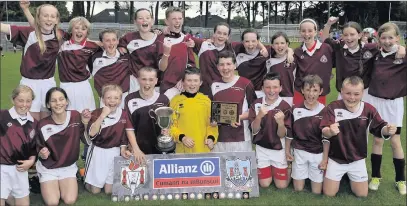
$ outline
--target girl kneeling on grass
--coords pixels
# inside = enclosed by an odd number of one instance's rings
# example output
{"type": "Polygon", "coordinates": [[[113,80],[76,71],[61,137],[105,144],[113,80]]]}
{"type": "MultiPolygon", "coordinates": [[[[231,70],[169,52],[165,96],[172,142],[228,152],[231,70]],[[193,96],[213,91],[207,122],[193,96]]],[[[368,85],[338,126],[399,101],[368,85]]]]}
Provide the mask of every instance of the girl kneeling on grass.
{"type": "Polygon", "coordinates": [[[0,167],[1,181],[0,185],[1,189],[0,195],[1,197],[1,205],[5,205],[6,201],[10,205],[30,205],[29,192],[28,170],[35,162],[36,158],[35,137],[35,129],[38,122],[32,117],[29,111],[34,98],[34,93],[28,86],[20,85],[12,91],[12,101],[14,106],[8,110],[0,110],[0,167]]]}
{"type": "Polygon", "coordinates": [[[122,99],[122,90],[119,85],[108,84],[102,87],[102,100],[105,106],[92,112],[92,116],[88,125],[89,136],[92,142],[89,148],[86,161],[85,176],[86,189],[93,194],[100,193],[102,187],[106,194],[110,194],[112,190],[114,170],[114,158],[120,155],[128,159],[131,154],[130,152],[126,150],[127,143],[130,142],[135,156],[140,165],[144,160],[144,154],[139,148],[137,144],[132,124],[127,114],[120,106],[122,99]]]}
{"type": "Polygon", "coordinates": [[[90,119],[91,114],[89,110],[85,109],[81,114],[75,110],[66,110],[68,106],[69,102],[66,92],[62,89],[58,87],[53,87],[47,92],[46,97],[47,108],[51,111],[51,115],[41,120],[38,125],[37,130],[37,148],[40,157],[36,164],[41,187],[41,193],[46,205],[59,205],[59,199],[63,200],[65,204],[75,204],[78,193],[78,188],[76,176],[78,169],[75,163],[78,159],[80,148],[80,140],[86,142],[84,134],[86,126],[90,119]]]}

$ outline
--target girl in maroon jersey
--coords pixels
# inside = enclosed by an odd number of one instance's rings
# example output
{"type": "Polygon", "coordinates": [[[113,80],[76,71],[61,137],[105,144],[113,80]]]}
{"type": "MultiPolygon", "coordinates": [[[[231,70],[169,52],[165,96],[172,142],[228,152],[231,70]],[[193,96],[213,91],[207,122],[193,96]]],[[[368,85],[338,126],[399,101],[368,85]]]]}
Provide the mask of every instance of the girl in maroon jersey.
{"type": "Polygon", "coordinates": [[[102,100],[105,106],[92,112],[92,116],[88,126],[89,136],[92,141],[87,157],[86,162],[85,186],[88,191],[94,194],[99,193],[103,187],[105,192],[107,195],[112,192],[114,169],[114,158],[120,155],[125,158],[129,158],[131,153],[125,149],[129,141],[133,149],[133,153],[139,165],[144,161],[144,154],[139,148],[137,144],[133,126],[126,112],[120,108],[123,92],[119,85],[108,84],[102,87],[102,100]]]}
{"type": "MultiPolygon", "coordinates": [[[[290,43],[287,35],[283,32],[277,32],[271,37],[271,41],[272,45],[271,46],[274,52],[270,52],[270,56],[265,65],[264,65],[268,72],[275,72],[280,74],[281,82],[282,86],[282,90],[280,93],[281,98],[287,102],[291,106],[293,105],[294,87],[294,74],[296,68],[296,64],[293,58],[293,52],[289,46],[290,43]]],[[[264,92],[260,92],[261,95],[257,95],[258,98],[264,97],[264,92]]]]}
{"type": "MultiPolygon", "coordinates": [[[[37,8],[35,19],[31,16],[33,22],[32,27],[10,25],[1,23],[1,32],[7,34],[7,39],[17,45],[23,46],[24,50],[21,63],[20,70],[22,78],[20,84],[29,86],[37,97],[33,100],[31,109],[30,110],[32,116],[38,120],[49,115],[45,106],[45,95],[48,90],[56,85],[54,78],[56,60],[59,49],[59,45],[62,39],[62,33],[54,31],[58,31],[59,18],[60,16],[58,10],[53,5],[43,4],[37,8]]],[[[25,13],[31,13],[28,9],[29,2],[23,1],[19,4],[25,13]]]]}
{"type": "MultiPolygon", "coordinates": [[[[380,51],[375,57],[372,75],[373,80],[370,84],[366,101],[376,107],[380,115],[384,120],[397,126],[397,133],[390,138],[393,154],[393,161],[395,169],[395,185],[401,195],[406,195],[405,168],[405,161],[403,149],[400,138],[401,131],[403,123],[404,109],[404,99],[407,94],[407,86],[406,82],[407,74],[407,57],[402,58],[398,58],[394,55],[399,49],[400,31],[397,25],[393,23],[385,23],[378,29],[379,39],[379,43],[381,47],[380,51]]],[[[384,141],[383,139],[375,137],[371,156],[372,174],[372,179],[369,185],[370,190],[378,190],[381,178],[380,170],[382,158],[382,152],[384,141]]]]}
{"type": "MultiPolygon", "coordinates": [[[[225,51],[232,51],[236,56],[238,51],[241,51],[242,55],[249,53],[251,53],[244,58],[248,58],[251,54],[258,53],[253,57],[259,56],[263,56],[264,59],[268,56],[268,52],[266,47],[258,41],[258,35],[254,36],[253,43],[248,50],[249,45],[244,46],[244,38],[247,38],[245,34],[252,34],[254,30],[246,31],[242,35],[242,42],[230,42],[230,38],[231,30],[230,25],[224,22],[221,22],[214,26],[214,32],[212,36],[211,41],[206,41],[202,39],[197,38],[193,38],[196,44],[195,51],[199,59],[199,67],[201,70],[203,81],[200,91],[206,95],[211,95],[211,86],[212,82],[221,80],[222,79],[217,67],[218,56],[220,52],[225,51]]],[[[240,59],[236,59],[238,64],[239,60],[240,59]]]]}
{"type": "Polygon", "coordinates": [[[47,92],[46,97],[47,108],[51,111],[51,115],[41,120],[38,125],[37,130],[37,149],[39,152],[39,160],[36,165],[41,186],[41,190],[42,196],[46,205],[58,205],[61,198],[65,204],[74,204],[77,198],[78,192],[78,188],[76,176],[78,169],[75,163],[78,159],[80,148],[80,141],[87,142],[85,136],[85,128],[90,119],[91,115],[90,110],[84,110],[81,115],[78,111],[72,110],[66,110],[68,106],[69,102],[67,94],[62,88],[54,87],[47,92]]]}
{"type": "MultiPolygon", "coordinates": [[[[335,17],[330,17],[325,25],[323,32],[322,40],[331,45],[332,48],[335,54],[336,74],[336,88],[339,93],[344,79],[350,76],[360,76],[364,81],[365,88],[364,95],[368,94],[367,90],[371,79],[371,73],[375,57],[379,52],[379,46],[375,43],[362,43],[361,39],[363,34],[362,28],[358,23],[350,21],[343,25],[342,36],[342,41],[339,42],[329,38],[329,33],[331,26],[337,22],[339,18],[335,17]]],[[[400,46],[397,55],[401,58],[405,56],[405,48],[400,46]]],[[[338,99],[342,99],[340,93],[338,95],[338,99]]]]}
{"type": "MultiPolygon", "coordinates": [[[[88,80],[90,77],[90,72],[87,66],[88,61],[96,51],[100,49],[99,42],[92,41],[87,38],[89,34],[91,23],[85,18],[80,16],[71,19],[69,23],[68,32],[60,31],[66,36],[69,34],[71,38],[63,42],[60,48],[57,56],[58,68],[60,82],[60,87],[66,91],[71,101],[69,105],[69,109],[77,110],[81,112],[85,109],[95,110],[95,103],[92,89],[88,80]]],[[[37,24],[30,12],[27,7],[27,11],[23,12],[31,26],[37,24]]]]}
{"type": "Polygon", "coordinates": [[[327,103],[326,102],[326,97],[330,92],[330,80],[332,72],[333,62],[333,51],[330,45],[325,43],[321,43],[317,38],[317,26],[316,22],[312,19],[305,19],[299,23],[300,30],[300,34],[303,40],[302,46],[295,49],[294,54],[296,61],[297,65],[295,78],[294,83],[294,89],[295,87],[293,102],[294,105],[299,105],[305,100],[301,93],[302,78],[309,74],[316,74],[322,78],[324,83],[323,88],[323,92],[318,100],[323,104],[327,103]]]}
{"type": "Polygon", "coordinates": [[[0,194],[1,198],[1,205],[5,205],[6,200],[9,205],[30,205],[29,194],[29,187],[28,174],[27,170],[35,163],[36,158],[35,139],[35,129],[37,122],[31,115],[29,111],[34,98],[34,93],[28,86],[20,85],[12,91],[12,101],[14,106],[8,110],[0,110],[0,158],[1,190],[0,194]]]}
{"type": "MultiPolygon", "coordinates": [[[[157,63],[158,56],[156,42],[157,44],[157,35],[151,31],[152,26],[154,22],[153,16],[149,10],[144,8],[140,8],[135,13],[135,17],[134,22],[138,31],[126,33],[123,37],[120,38],[118,46],[122,53],[126,48],[130,55],[130,65],[129,69],[131,74],[130,77],[130,88],[129,93],[135,92],[139,90],[140,86],[137,79],[138,77],[138,71],[142,68],[147,66],[149,67],[158,68],[158,61],[157,63]]],[[[166,43],[164,49],[164,57],[168,57],[170,52],[170,48],[166,43]]]]}

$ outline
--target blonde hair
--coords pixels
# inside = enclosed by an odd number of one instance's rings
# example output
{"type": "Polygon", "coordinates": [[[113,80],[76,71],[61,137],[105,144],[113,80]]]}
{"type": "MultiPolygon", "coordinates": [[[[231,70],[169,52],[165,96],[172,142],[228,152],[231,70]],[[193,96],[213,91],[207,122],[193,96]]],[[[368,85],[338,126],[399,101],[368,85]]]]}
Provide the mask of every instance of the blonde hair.
{"type": "Polygon", "coordinates": [[[352,76],[345,78],[342,84],[342,88],[345,86],[343,85],[350,84],[353,86],[358,86],[359,84],[363,85],[361,86],[364,87],[364,83],[362,79],[358,76],[352,76]]]}
{"type": "Polygon", "coordinates": [[[387,32],[392,30],[394,31],[396,36],[399,36],[400,35],[400,31],[398,26],[395,24],[391,22],[388,22],[384,24],[379,27],[378,32],[378,37],[380,37],[382,33],[387,32]]]}
{"type": "Polygon", "coordinates": [[[76,17],[70,20],[68,30],[69,33],[72,33],[73,26],[77,23],[80,23],[87,28],[87,35],[91,34],[90,33],[90,29],[91,25],[89,21],[84,17],[79,16],[77,17],[76,17]]]}
{"type": "Polygon", "coordinates": [[[29,87],[25,85],[20,85],[16,87],[12,92],[11,97],[13,101],[20,93],[31,93],[32,97],[32,100],[34,100],[35,96],[33,90],[29,87]]]}
{"type": "MultiPolygon", "coordinates": [[[[37,8],[35,16],[35,34],[38,41],[38,43],[40,50],[41,55],[43,55],[45,53],[46,49],[45,43],[43,39],[40,23],[40,18],[41,10],[43,7],[50,6],[56,9],[57,10],[57,14],[58,22],[59,24],[60,16],[58,9],[54,6],[49,4],[43,4],[37,8]]],[[[56,24],[54,28],[54,32],[56,36],[58,41],[61,42],[62,40],[62,36],[59,30],[58,24],[56,24]]]]}
{"type": "Polygon", "coordinates": [[[121,87],[119,85],[113,84],[107,84],[103,86],[102,89],[102,98],[103,98],[106,92],[111,91],[118,91],[122,96],[123,91],[121,87]]]}

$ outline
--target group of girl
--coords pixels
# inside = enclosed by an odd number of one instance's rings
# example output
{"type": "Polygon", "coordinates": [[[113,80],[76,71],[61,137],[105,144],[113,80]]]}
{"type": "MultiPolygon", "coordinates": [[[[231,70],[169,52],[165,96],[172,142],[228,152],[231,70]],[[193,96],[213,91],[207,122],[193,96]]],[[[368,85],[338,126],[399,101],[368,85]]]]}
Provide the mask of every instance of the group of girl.
{"type": "MultiPolygon", "coordinates": [[[[88,39],[90,24],[86,18],[78,17],[71,19],[67,33],[58,28],[60,14],[54,6],[46,4],[39,6],[34,19],[30,14],[27,2],[22,2],[21,6],[32,27],[23,27],[1,24],[1,32],[7,35],[8,40],[24,47],[20,69],[22,77],[20,84],[12,93],[13,107],[9,110],[1,110],[0,134],[1,138],[1,204],[14,199],[16,205],[29,205],[29,191],[27,171],[39,158],[36,165],[41,184],[41,191],[46,205],[56,205],[61,198],[66,204],[72,204],[77,200],[78,187],[75,175],[77,170],[76,163],[79,152],[80,139],[86,144],[92,144],[91,150],[100,150],[92,155],[99,155],[99,161],[106,161],[107,153],[128,157],[132,152],[141,162],[144,154],[138,148],[132,125],[120,106],[124,93],[138,91],[137,73],[139,69],[148,66],[161,69],[163,78],[171,74],[171,63],[176,62],[177,53],[171,51],[178,42],[168,43],[151,31],[153,20],[150,12],[145,9],[138,10],[135,15],[135,21],[138,31],[127,34],[116,44],[112,44],[110,49],[117,49],[118,45],[129,53],[129,89],[124,91],[118,86],[106,82],[102,87],[100,97],[105,106],[96,110],[92,89],[88,80],[93,72],[88,70],[88,62],[96,52],[100,50],[99,43],[88,39]],[[54,77],[57,61],[61,85],[57,88],[54,77]],[[129,142],[134,151],[128,151],[125,147],[129,142]],[[119,129],[110,129],[115,124],[120,124],[119,129]],[[107,138],[113,135],[115,139],[107,138]],[[161,52],[157,53],[156,46],[161,52]]],[[[193,44],[190,49],[198,55],[203,81],[202,92],[210,95],[207,86],[221,77],[216,67],[219,52],[226,50],[233,51],[237,57],[236,68],[239,74],[253,81],[258,98],[264,96],[261,90],[263,77],[266,73],[274,71],[280,74],[283,89],[280,95],[291,105],[297,105],[304,101],[301,91],[302,78],[310,74],[317,74],[323,81],[321,103],[326,104],[325,96],[331,92],[329,85],[333,67],[336,67],[336,88],[339,92],[343,81],[348,76],[360,76],[364,81],[366,96],[364,100],[375,106],[384,120],[397,125],[397,132],[391,139],[396,176],[396,186],[401,194],[405,194],[404,154],[400,141],[403,113],[403,99],[406,94],[406,49],[399,45],[400,31],[394,23],[387,23],[381,26],[378,31],[379,44],[364,44],[360,42],[362,31],[357,22],[349,22],[344,25],[341,41],[334,41],[328,38],[329,26],[336,22],[336,18],[330,18],[324,28],[324,42],[316,41],[318,26],[313,19],[304,19],[299,26],[303,44],[292,52],[289,47],[289,38],[282,32],[278,32],[274,35],[270,46],[262,45],[255,30],[249,29],[242,34],[241,42],[228,42],[231,30],[225,22],[216,25],[211,40],[205,41],[191,37],[193,44]]],[[[372,180],[369,189],[377,190],[381,179],[380,171],[383,139],[374,137],[372,160],[372,180]]],[[[112,168],[105,168],[105,174],[94,174],[89,170],[88,190],[95,193],[104,187],[106,192],[111,191],[112,177],[112,168]]],[[[184,19],[175,18],[182,10],[174,10],[166,15],[166,21],[171,33],[162,35],[178,37],[184,19]]],[[[98,164],[89,167],[98,168],[100,164],[88,161],[86,164],[98,164]]],[[[172,86],[182,92],[176,80],[172,86]]]]}

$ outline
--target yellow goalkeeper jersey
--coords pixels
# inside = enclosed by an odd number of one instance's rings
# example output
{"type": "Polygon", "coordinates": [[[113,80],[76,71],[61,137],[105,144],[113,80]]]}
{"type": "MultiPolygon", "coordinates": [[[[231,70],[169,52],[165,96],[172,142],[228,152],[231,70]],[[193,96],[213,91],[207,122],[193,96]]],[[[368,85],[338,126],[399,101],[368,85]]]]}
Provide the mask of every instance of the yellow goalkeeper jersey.
{"type": "Polygon", "coordinates": [[[218,130],[217,126],[213,127],[210,125],[211,105],[211,100],[206,96],[201,93],[198,93],[194,96],[188,97],[184,94],[177,95],[172,99],[170,103],[170,107],[175,111],[173,117],[173,124],[170,131],[171,135],[174,139],[176,143],[176,153],[202,153],[211,152],[207,145],[205,145],[205,140],[208,138],[213,139],[215,144],[218,137],[218,130]],[[194,141],[194,146],[191,148],[186,147],[180,140],[180,135],[183,136],[192,138],[194,141]]]}

